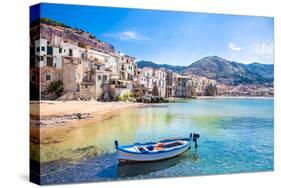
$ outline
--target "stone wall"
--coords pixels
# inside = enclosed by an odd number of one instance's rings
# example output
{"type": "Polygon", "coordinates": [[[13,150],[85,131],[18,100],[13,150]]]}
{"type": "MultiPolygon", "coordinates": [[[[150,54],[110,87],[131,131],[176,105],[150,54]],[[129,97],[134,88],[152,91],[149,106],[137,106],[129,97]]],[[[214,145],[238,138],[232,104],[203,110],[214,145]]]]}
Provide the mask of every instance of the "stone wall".
{"type": "Polygon", "coordinates": [[[46,91],[48,88],[49,84],[53,81],[57,81],[61,79],[61,71],[55,68],[56,67],[51,67],[48,66],[40,68],[40,90],[42,91],[46,91]]]}
{"type": "Polygon", "coordinates": [[[64,87],[64,92],[73,91],[78,91],[79,83],[83,82],[82,81],[83,71],[83,65],[81,64],[76,64],[69,62],[68,62],[64,60],[62,71],[62,80],[64,87]]]}

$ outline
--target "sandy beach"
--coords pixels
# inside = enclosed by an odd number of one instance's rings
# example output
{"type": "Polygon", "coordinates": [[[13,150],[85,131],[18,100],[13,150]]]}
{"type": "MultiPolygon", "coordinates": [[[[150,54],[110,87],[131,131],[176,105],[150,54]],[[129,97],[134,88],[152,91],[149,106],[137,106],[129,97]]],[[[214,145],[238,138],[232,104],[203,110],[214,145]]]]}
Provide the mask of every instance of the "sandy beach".
{"type": "MultiPolygon", "coordinates": [[[[64,125],[73,122],[77,125],[77,121],[90,121],[93,123],[96,121],[100,121],[109,118],[113,116],[121,110],[128,108],[135,107],[140,107],[148,104],[141,103],[123,102],[109,102],[87,101],[33,101],[30,104],[30,122],[31,126],[40,127],[56,127],[64,125]]],[[[198,96],[197,99],[230,99],[235,98],[239,99],[243,98],[248,99],[273,99],[273,97],[260,97],[238,96],[215,96],[217,97],[209,96],[198,96]]],[[[177,97],[169,100],[173,102],[177,101],[177,97]]]]}
{"type": "Polygon", "coordinates": [[[32,126],[49,127],[60,126],[67,123],[74,121],[90,120],[93,122],[102,120],[108,118],[112,116],[117,112],[121,110],[133,107],[139,107],[145,105],[141,103],[121,102],[109,102],[87,101],[45,101],[35,102],[35,101],[30,103],[30,115],[31,119],[30,122],[32,126]]]}

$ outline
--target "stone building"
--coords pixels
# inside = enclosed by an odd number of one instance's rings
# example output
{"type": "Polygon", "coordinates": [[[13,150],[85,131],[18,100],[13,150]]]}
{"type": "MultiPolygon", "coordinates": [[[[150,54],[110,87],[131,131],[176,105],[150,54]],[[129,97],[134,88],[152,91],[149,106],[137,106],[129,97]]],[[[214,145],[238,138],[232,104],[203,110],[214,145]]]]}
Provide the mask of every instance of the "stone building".
{"type": "MultiPolygon", "coordinates": [[[[30,68],[30,78],[31,86],[40,89],[40,99],[53,99],[49,92],[48,88],[51,83],[55,81],[61,81],[63,86],[63,96],[59,98],[62,100],[101,100],[105,101],[114,100],[119,96],[131,92],[137,97],[141,97],[147,95],[151,95],[165,98],[174,97],[189,97],[207,95],[215,95],[217,91],[216,85],[216,81],[202,77],[191,75],[182,76],[172,71],[166,70],[162,68],[158,69],[148,67],[138,68],[134,57],[120,53],[116,53],[113,46],[97,39],[89,33],[79,30],[54,24],[45,20],[45,22],[32,26],[30,30],[30,68]]],[[[218,91],[223,93],[224,91],[218,91]]]]}
{"type": "Polygon", "coordinates": [[[41,91],[41,99],[48,99],[48,86],[54,81],[61,81],[63,84],[63,95],[67,95],[62,99],[78,99],[80,95],[85,98],[98,99],[105,96],[103,96],[105,92],[109,92],[109,79],[116,77],[118,81],[119,77],[118,54],[116,54],[112,45],[101,41],[92,36],[90,33],[54,24],[53,22],[46,20],[40,20],[37,22],[32,24],[30,30],[30,81],[32,85],[41,91]]]}
{"type": "Polygon", "coordinates": [[[31,71],[31,81],[35,79],[38,79],[39,83],[39,87],[41,92],[40,95],[43,99],[50,97],[48,94],[48,87],[50,83],[54,81],[61,80],[62,78],[62,54],[58,52],[60,52],[58,47],[53,47],[51,43],[45,39],[39,39],[34,41],[34,49],[33,47],[34,53],[33,51],[34,57],[34,63],[31,67],[34,71],[37,67],[39,70],[37,77],[39,78],[33,78],[37,75],[31,71]]]}
{"type": "MultiPolygon", "coordinates": [[[[83,79],[82,86],[81,90],[85,89],[88,90],[88,93],[91,92],[91,97],[94,99],[99,100],[103,100],[105,97],[107,101],[110,97],[109,91],[110,77],[112,70],[107,68],[111,67],[108,64],[110,57],[109,55],[101,52],[96,51],[92,49],[88,49],[86,52],[87,56],[87,60],[84,66],[83,73],[83,79]]],[[[117,66],[117,64],[115,61],[115,66],[117,66]]]]}
{"type": "Polygon", "coordinates": [[[143,67],[142,69],[137,69],[136,74],[137,86],[139,86],[147,88],[148,91],[151,91],[153,86],[153,82],[152,78],[154,73],[154,70],[151,68],[147,67],[143,67]]]}
{"type": "Polygon", "coordinates": [[[176,87],[175,92],[175,96],[178,97],[183,98],[192,97],[193,95],[193,83],[190,77],[186,76],[176,75],[175,78],[176,81],[175,82],[176,87]]]}
{"type": "Polygon", "coordinates": [[[177,74],[172,71],[168,70],[166,72],[167,76],[166,74],[166,92],[165,97],[168,98],[175,97],[176,83],[176,76],[177,74]]]}
{"type": "Polygon", "coordinates": [[[64,88],[64,92],[74,92],[79,91],[80,83],[82,82],[84,65],[86,61],[85,54],[85,49],[82,48],[74,44],[70,44],[62,43],[61,46],[62,51],[63,55],[62,76],[62,80],[64,88]]]}
{"type": "Polygon", "coordinates": [[[136,79],[137,83],[134,90],[135,90],[137,96],[141,96],[150,94],[154,96],[165,97],[166,91],[166,76],[167,74],[165,70],[163,69],[155,69],[148,67],[144,67],[141,69],[137,69],[136,74],[136,79]]]}
{"type": "Polygon", "coordinates": [[[166,69],[156,69],[154,70],[153,79],[153,84],[157,87],[158,91],[158,95],[157,96],[165,98],[166,92],[166,78],[167,74],[165,70],[166,69]]]}
{"type": "Polygon", "coordinates": [[[195,90],[195,96],[204,96],[209,95],[207,96],[212,96],[216,95],[216,86],[217,82],[215,80],[209,79],[208,78],[194,75],[189,75],[186,77],[189,77],[191,79],[193,86],[195,90]]]}
{"type": "Polygon", "coordinates": [[[135,58],[124,54],[119,53],[118,56],[118,61],[119,65],[118,69],[121,81],[122,80],[128,80],[133,81],[135,76],[135,71],[137,67],[136,66],[135,62],[135,58]]]}

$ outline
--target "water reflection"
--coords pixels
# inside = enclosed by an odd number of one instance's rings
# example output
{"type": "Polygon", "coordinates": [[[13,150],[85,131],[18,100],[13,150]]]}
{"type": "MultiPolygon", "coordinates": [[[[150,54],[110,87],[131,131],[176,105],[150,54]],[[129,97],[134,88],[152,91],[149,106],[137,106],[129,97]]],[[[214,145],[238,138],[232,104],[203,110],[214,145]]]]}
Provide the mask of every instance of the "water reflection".
{"type": "Polygon", "coordinates": [[[185,153],[179,156],[169,159],[156,162],[152,162],[125,164],[119,164],[117,170],[117,177],[130,177],[135,176],[148,174],[148,173],[161,170],[172,167],[172,166],[176,165],[182,161],[187,156],[189,152],[185,152],[185,153]]]}
{"type": "MultiPolygon", "coordinates": [[[[105,179],[103,178],[110,179],[123,179],[136,177],[148,175],[148,174],[158,172],[165,171],[165,169],[169,169],[177,166],[181,166],[184,162],[185,161],[196,162],[199,158],[197,149],[192,149],[185,152],[178,156],[169,159],[153,162],[138,162],[122,163],[118,163],[118,162],[115,155],[105,155],[101,157],[98,157],[92,160],[90,161],[92,162],[87,162],[88,166],[90,164],[97,164],[102,162],[106,162],[108,164],[104,164],[105,168],[103,168],[95,174],[95,178],[100,179],[105,179]]],[[[84,168],[87,169],[88,167],[84,168]]],[[[95,172],[95,170],[92,171],[95,172]]]]}
{"type": "MultiPolygon", "coordinates": [[[[41,162],[48,162],[58,160],[62,158],[71,158],[74,160],[78,159],[79,155],[76,155],[75,151],[81,148],[86,148],[95,144],[95,153],[99,155],[109,153],[115,152],[114,144],[114,140],[118,140],[122,144],[129,144],[137,142],[158,141],[167,137],[182,136],[186,137],[188,133],[187,128],[185,132],[181,130],[184,129],[185,125],[181,125],[177,123],[173,124],[175,120],[174,114],[170,112],[166,107],[162,108],[156,110],[153,108],[146,108],[130,110],[124,110],[118,115],[110,119],[100,122],[94,124],[84,125],[83,126],[79,125],[71,127],[48,128],[40,130],[42,138],[40,141],[41,162]]],[[[37,143],[31,142],[33,146],[37,143]]]]}
{"type": "Polygon", "coordinates": [[[118,164],[117,173],[117,177],[131,177],[140,175],[144,175],[153,172],[160,171],[165,169],[170,168],[181,163],[184,160],[189,160],[187,159],[195,160],[195,161],[199,159],[198,153],[196,148],[196,150],[189,150],[185,152],[178,156],[169,159],[163,160],[156,162],[146,162],[132,163],[128,163],[124,164],[122,163],[118,164]]]}
{"type": "Polygon", "coordinates": [[[41,142],[31,142],[31,152],[40,147],[40,156],[36,156],[35,160],[45,164],[40,168],[49,175],[44,176],[44,183],[56,183],[109,180],[135,177],[139,178],[172,176],[195,175],[237,172],[247,172],[261,170],[269,170],[273,168],[273,100],[228,100],[191,100],[185,103],[170,103],[167,107],[131,109],[124,110],[110,119],[93,124],[74,125],[70,127],[49,128],[40,130],[41,142]],[[118,165],[114,145],[114,140],[118,140],[121,145],[139,142],[156,141],[171,137],[186,137],[191,132],[197,132],[201,134],[198,151],[193,149],[175,158],[154,163],[145,163],[122,165],[118,165]]]}

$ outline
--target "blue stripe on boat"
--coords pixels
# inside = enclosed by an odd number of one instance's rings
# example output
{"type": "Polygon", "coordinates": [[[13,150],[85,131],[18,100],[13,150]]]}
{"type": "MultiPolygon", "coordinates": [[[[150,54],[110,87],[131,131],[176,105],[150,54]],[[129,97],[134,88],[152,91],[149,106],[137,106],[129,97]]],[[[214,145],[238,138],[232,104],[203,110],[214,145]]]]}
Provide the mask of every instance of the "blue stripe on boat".
{"type": "MultiPolygon", "coordinates": [[[[134,146],[138,146],[149,145],[156,144],[156,142],[148,142],[146,143],[137,143],[129,145],[119,146],[116,147],[116,149],[120,150],[127,153],[138,154],[145,154],[149,155],[150,154],[154,154],[165,153],[175,151],[183,148],[187,146],[187,144],[170,149],[162,150],[151,152],[146,153],[138,152],[129,151],[124,148],[129,148],[134,146]]],[[[180,140],[189,141],[191,140],[188,138],[180,138],[182,139],[177,139],[161,141],[162,142],[168,142],[180,140]]]]}

